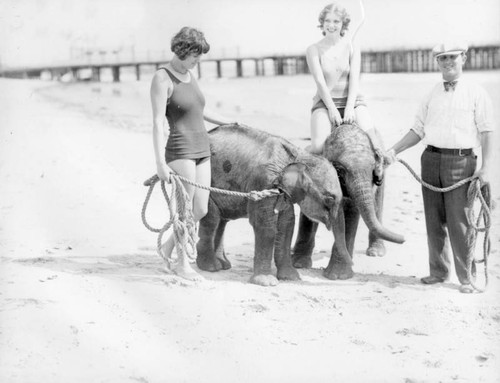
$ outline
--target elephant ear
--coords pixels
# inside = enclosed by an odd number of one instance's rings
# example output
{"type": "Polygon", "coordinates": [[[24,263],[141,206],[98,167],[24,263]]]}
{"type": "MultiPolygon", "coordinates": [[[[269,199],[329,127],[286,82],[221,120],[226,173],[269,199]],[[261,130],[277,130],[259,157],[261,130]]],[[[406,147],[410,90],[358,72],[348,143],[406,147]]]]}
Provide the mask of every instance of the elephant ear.
{"type": "Polygon", "coordinates": [[[274,213],[276,214],[283,210],[284,210],[292,205],[291,198],[291,197],[287,190],[285,190],[282,186],[282,177],[280,174],[273,182],[273,187],[281,191],[280,192],[280,193],[276,199],[276,201],[274,207],[274,213]]]}
{"type": "Polygon", "coordinates": [[[308,193],[312,182],[306,174],[306,165],[299,163],[292,163],[287,166],[279,177],[274,181],[274,186],[283,192],[286,196],[290,203],[297,203],[302,201],[305,197],[306,193],[308,193]]]}
{"type": "Polygon", "coordinates": [[[295,161],[299,155],[299,152],[296,147],[291,144],[290,142],[286,141],[285,141],[280,144],[288,156],[292,161],[295,161]]]}
{"type": "Polygon", "coordinates": [[[344,165],[339,162],[334,162],[332,163],[334,167],[337,172],[338,176],[344,176],[347,170],[346,169],[344,165]]]}
{"type": "Polygon", "coordinates": [[[292,205],[287,194],[286,194],[282,192],[277,198],[274,207],[274,213],[276,214],[288,208],[292,205]]]}

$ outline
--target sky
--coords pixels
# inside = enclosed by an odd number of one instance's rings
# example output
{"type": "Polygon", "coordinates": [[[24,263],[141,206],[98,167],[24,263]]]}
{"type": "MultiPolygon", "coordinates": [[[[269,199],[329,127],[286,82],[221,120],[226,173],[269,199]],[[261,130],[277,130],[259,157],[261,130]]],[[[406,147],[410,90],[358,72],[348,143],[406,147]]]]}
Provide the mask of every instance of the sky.
{"type": "MultiPolygon", "coordinates": [[[[0,0],[0,66],[33,66],[40,64],[116,60],[153,58],[160,59],[171,57],[170,38],[184,25],[197,27],[204,32],[211,46],[210,57],[257,56],[271,54],[303,54],[308,46],[322,37],[317,25],[318,14],[329,0],[318,0],[0,0]]],[[[363,0],[366,20],[358,35],[362,50],[373,50],[415,48],[430,48],[443,40],[463,40],[472,45],[500,45],[500,0],[363,0]]],[[[360,20],[360,0],[339,0],[352,15],[352,25],[356,26],[360,20]]]]}

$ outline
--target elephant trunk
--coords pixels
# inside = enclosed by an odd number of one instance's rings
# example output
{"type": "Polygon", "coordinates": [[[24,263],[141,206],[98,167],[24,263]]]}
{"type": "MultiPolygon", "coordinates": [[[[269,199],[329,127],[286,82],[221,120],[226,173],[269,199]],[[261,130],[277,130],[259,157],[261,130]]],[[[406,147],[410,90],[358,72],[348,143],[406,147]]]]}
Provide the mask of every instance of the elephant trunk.
{"type": "MultiPolygon", "coordinates": [[[[374,197],[371,183],[367,181],[362,182],[356,182],[352,184],[349,193],[354,201],[359,210],[360,214],[368,228],[375,236],[388,241],[400,244],[406,241],[402,235],[393,232],[384,227],[377,218],[375,210],[374,197]]],[[[363,179],[362,177],[357,179],[363,179]]]]}

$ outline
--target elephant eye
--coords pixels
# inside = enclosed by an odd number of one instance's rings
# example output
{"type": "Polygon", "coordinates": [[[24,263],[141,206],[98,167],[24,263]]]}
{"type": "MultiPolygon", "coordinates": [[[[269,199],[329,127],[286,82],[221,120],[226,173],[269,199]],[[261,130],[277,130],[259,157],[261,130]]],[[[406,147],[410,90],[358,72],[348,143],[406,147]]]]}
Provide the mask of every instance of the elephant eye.
{"type": "Polygon", "coordinates": [[[330,208],[331,207],[335,204],[335,198],[333,197],[326,197],[325,200],[325,205],[330,208]]]}

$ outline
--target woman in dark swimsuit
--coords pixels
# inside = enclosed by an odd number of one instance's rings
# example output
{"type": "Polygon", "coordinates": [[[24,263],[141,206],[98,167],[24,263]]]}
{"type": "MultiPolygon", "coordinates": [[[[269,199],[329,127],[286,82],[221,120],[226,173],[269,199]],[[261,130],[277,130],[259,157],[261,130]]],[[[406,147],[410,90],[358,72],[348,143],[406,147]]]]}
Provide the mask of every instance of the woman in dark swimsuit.
{"type": "MultiPolygon", "coordinates": [[[[179,175],[205,186],[210,186],[211,175],[210,150],[207,131],[204,124],[204,120],[218,125],[232,123],[204,109],[205,100],[191,71],[198,63],[202,54],[208,53],[210,47],[204,37],[203,33],[193,28],[183,27],[173,38],[171,42],[171,50],[175,55],[165,68],[160,68],[153,77],[151,87],[151,99],[153,114],[153,138],[157,172],[160,179],[169,182],[172,171],[179,175]]],[[[185,183],[184,186],[192,201],[194,220],[199,221],[207,212],[209,195],[209,191],[201,189],[185,183]]],[[[180,257],[173,271],[178,275],[191,280],[201,279],[200,275],[193,270],[187,257],[180,257]]],[[[164,256],[170,257],[175,245],[173,234],[161,247],[164,256]]]]}

